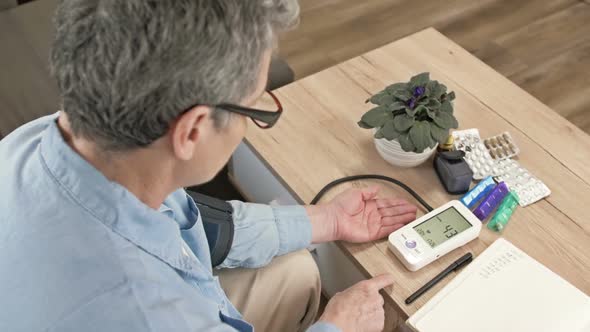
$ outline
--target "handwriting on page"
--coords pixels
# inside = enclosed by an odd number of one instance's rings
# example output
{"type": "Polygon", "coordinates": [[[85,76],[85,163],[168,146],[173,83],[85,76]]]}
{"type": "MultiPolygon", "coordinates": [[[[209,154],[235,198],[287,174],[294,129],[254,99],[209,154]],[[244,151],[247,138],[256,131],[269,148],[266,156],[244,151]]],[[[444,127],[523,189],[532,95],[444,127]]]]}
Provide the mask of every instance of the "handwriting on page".
{"type": "Polygon", "coordinates": [[[521,252],[514,250],[509,250],[492,259],[489,263],[481,267],[479,274],[484,278],[488,279],[492,277],[511,264],[518,261],[523,257],[521,252]]]}

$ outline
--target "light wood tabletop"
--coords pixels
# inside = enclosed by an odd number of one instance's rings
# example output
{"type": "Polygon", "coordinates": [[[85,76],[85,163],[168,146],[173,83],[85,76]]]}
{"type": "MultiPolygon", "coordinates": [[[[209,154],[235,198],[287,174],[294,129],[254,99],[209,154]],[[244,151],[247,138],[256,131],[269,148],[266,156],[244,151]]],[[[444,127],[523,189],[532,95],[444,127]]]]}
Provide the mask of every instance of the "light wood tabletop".
{"type": "MultiPolygon", "coordinates": [[[[307,203],[330,181],[346,176],[362,174],[382,174],[401,180],[418,192],[431,206],[436,207],[459,197],[447,194],[441,185],[429,161],[415,168],[400,168],[389,165],[378,155],[373,144],[372,131],[359,128],[356,123],[371,106],[365,100],[391,83],[405,81],[415,74],[426,71],[456,93],[455,112],[461,129],[478,128],[483,138],[509,131],[521,150],[518,161],[551,189],[551,196],[530,206],[517,208],[502,236],[586,293],[590,293],[590,191],[590,137],[546,106],[434,29],[427,29],[293,83],[276,91],[286,111],[274,129],[262,131],[252,127],[247,134],[247,142],[281,180],[302,203],[307,203]]],[[[385,289],[386,299],[405,318],[412,314],[453,278],[448,278],[408,307],[404,299],[465,252],[473,252],[476,257],[499,236],[485,227],[478,239],[416,272],[409,272],[388,249],[386,240],[362,244],[339,243],[340,247],[369,277],[388,272],[395,277],[395,285],[385,289]]],[[[382,196],[394,195],[415,201],[401,189],[382,182],[382,196]]],[[[377,181],[359,181],[336,187],[324,197],[323,202],[350,186],[364,187],[377,181]]],[[[559,86],[553,92],[559,94],[559,86]]]]}

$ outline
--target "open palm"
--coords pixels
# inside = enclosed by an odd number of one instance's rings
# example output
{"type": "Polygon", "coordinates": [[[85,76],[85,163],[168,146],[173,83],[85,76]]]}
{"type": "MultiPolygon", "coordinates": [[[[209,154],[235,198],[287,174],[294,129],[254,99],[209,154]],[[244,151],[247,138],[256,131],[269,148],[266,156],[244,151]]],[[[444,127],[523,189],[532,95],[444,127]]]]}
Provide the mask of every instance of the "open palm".
{"type": "Polygon", "coordinates": [[[377,187],[371,187],[366,189],[350,189],[338,195],[329,203],[335,218],[337,239],[351,242],[365,242],[380,239],[386,236],[410,222],[416,219],[416,215],[417,207],[402,199],[392,198],[376,198],[379,188],[377,187]]]}

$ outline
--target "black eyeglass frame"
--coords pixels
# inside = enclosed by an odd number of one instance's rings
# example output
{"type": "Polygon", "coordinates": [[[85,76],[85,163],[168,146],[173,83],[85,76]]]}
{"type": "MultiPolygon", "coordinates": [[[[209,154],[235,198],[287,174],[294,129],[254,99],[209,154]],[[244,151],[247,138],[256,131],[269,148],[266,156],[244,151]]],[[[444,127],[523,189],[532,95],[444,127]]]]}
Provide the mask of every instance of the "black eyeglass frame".
{"type": "MultiPolygon", "coordinates": [[[[283,112],[283,108],[278,98],[270,91],[266,90],[265,92],[269,94],[277,105],[278,109],[277,111],[269,111],[246,107],[238,105],[233,104],[225,103],[214,105],[209,105],[212,107],[219,108],[226,111],[233,113],[238,114],[249,117],[259,128],[266,129],[272,128],[277,122],[283,112]]],[[[189,110],[196,106],[201,104],[198,104],[186,109],[189,110]]]]}

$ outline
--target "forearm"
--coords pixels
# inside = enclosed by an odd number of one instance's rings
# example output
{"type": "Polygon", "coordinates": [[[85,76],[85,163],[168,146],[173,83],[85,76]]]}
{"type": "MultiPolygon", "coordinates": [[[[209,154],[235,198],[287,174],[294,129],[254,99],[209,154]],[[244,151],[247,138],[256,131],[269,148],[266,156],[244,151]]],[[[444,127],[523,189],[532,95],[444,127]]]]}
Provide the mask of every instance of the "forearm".
{"type": "Polygon", "coordinates": [[[330,210],[328,205],[296,206],[277,206],[273,207],[265,205],[231,201],[234,211],[233,218],[235,229],[232,247],[226,259],[219,267],[257,267],[265,265],[275,256],[284,254],[304,248],[312,243],[321,243],[336,240],[337,232],[334,213],[330,210]]]}
{"type": "Polygon", "coordinates": [[[312,230],[309,217],[305,209],[300,206],[276,206],[272,207],[267,205],[230,201],[234,209],[233,215],[234,229],[233,243],[227,258],[219,267],[258,267],[266,265],[273,257],[302,249],[310,245],[312,237],[312,230]]]}

